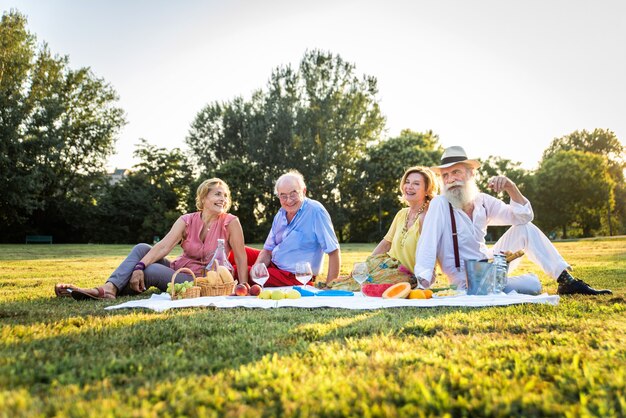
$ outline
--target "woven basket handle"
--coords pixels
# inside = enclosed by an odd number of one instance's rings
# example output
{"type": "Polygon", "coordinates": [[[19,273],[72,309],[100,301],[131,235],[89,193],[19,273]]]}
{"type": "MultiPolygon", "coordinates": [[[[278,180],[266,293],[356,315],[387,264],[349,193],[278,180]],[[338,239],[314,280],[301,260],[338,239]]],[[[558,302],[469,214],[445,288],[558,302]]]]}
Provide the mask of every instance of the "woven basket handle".
{"type": "Polygon", "coordinates": [[[175,288],[175,279],[178,273],[181,272],[187,272],[191,274],[193,278],[194,284],[195,287],[196,283],[196,277],[194,273],[191,269],[183,267],[175,271],[173,275],[172,274],[171,285],[171,299],[174,300],[175,298],[176,293],[175,288]]]}

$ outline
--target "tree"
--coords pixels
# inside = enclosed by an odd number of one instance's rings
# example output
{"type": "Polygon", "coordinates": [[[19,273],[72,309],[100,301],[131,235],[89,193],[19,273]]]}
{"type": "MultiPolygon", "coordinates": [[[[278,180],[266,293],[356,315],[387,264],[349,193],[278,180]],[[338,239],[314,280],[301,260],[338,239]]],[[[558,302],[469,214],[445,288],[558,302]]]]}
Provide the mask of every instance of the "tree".
{"type": "Polygon", "coordinates": [[[271,211],[267,210],[259,202],[264,201],[273,201],[273,190],[265,187],[256,179],[261,179],[265,176],[259,169],[258,165],[231,159],[214,171],[210,177],[227,178],[231,192],[233,204],[230,211],[234,215],[238,216],[244,232],[246,240],[256,242],[264,241],[271,226],[272,218],[267,216],[269,211],[272,215],[278,207],[273,207],[271,211]],[[231,183],[237,186],[231,188],[231,183]]]}
{"type": "Polygon", "coordinates": [[[584,151],[600,155],[607,157],[611,171],[616,167],[621,171],[625,166],[625,149],[613,131],[602,129],[595,129],[592,133],[585,130],[577,131],[559,138],[555,138],[547,149],[543,153],[543,159],[549,158],[560,151],[567,150],[573,150],[584,151]]]}
{"type": "Polygon", "coordinates": [[[371,241],[379,241],[387,231],[396,213],[402,206],[400,198],[399,182],[405,170],[409,167],[419,165],[428,167],[437,164],[443,151],[438,142],[438,136],[431,131],[424,133],[414,132],[408,129],[402,131],[398,137],[386,139],[369,148],[366,155],[356,163],[357,176],[348,185],[350,200],[350,218],[349,239],[354,242],[371,241]]]}
{"type": "Polygon", "coordinates": [[[125,122],[123,111],[115,106],[117,94],[105,81],[94,76],[88,68],[70,69],[68,57],[53,56],[45,44],[36,50],[35,37],[26,30],[26,18],[17,12],[3,13],[0,29],[2,48],[0,66],[0,132],[2,136],[2,156],[0,162],[0,192],[5,198],[0,207],[0,218],[14,233],[56,231],[57,241],[68,239],[79,239],[79,235],[72,235],[73,227],[79,223],[75,216],[92,205],[91,197],[94,185],[103,181],[106,159],[112,154],[114,142],[119,131],[125,122]]]}
{"type": "Polygon", "coordinates": [[[521,163],[495,156],[490,156],[485,160],[480,160],[481,165],[477,170],[477,183],[481,191],[494,195],[495,195],[488,186],[487,183],[490,178],[494,176],[502,175],[506,176],[514,182],[523,194],[526,188],[526,182],[528,181],[530,174],[527,170],[521,168],[521,163]]]}
{"type": "Polygon", "coordinates": [[[34,65],[33,60],[35,39],[26,29],[26,19],[19,13],[3,14],[0,24],[0,193],[3,197],[0,201],[0,222],[7,227],[23,221],[33,209],[40,206],[40,202],[35,198],[40,186],[37,181],[37,172],[32,170],[33,162],[26,160],[27,155],[25,151],[29,145],[22,140],[22,123],[30,112],[31,103],[24,88],[34,65]]]}
{"type": "Polygon", "coordinates": [[[354,163],[364,156],[367,144],[375,141],[382,131],[384,120],[377,103],[377,85],[375,77],[355,75],[355,66],[332,54],[319,51],[307,51],[297,69],[287,66],[277,68],[272,73],[266,89],[255,92],[249,102],[237,97],[232,102],[208,104],[197,116],[186,142],[197,156],[203,156],[198,161],[205,173],[220,171],[233,190],[250,186],[249,181],[239,184],[241,164],[262,175],[252,181],[267,191],[255,197],[247,196],[248,202],[234,202],[241,207],[252,208],[261,215],[259,223],[268,225],[278,205],[272,192],[275,179],[288,169],[298,169],[304,176],[311,195],[322,202],[329,211],[340,237],[349,223],[348,208],[351,204],[344,196],[344,187],[355,175],[354,163]],[[232,173],[222,168],[233,168],[232,173]]]}
{"type": "Polygon", "coordinates": [[[619,228],[619,233],[626,233],[626,187],[624,179],[624,172],[626,168],[626,149],[614,133],[607,129],[594,129],[593,133],[585,130],[575,132],[553,140],[549,147],[544,151],[543,158],[547,158],[562,150],[574,150],[590,152],[604,157],[607,161],[609,172],[615,186],[614,192],[616,204],[607,206],[607,217],[602,217],[603,229],[605,233],[612,233],[614,229],[619,228]]]}
{"type": "Polygon", "coordinates": [[[142,138],[133,155],[141,160],[133,167],[134,171],[115,185],[104,187],[97,199],[94,220],[90,227],[93,231],[92,240],[99,242],[122,242],[127,243],[152,242],[154,236],[163,237],[169,230],[178,217],[189,210],[187,203],[193,194],[193,207],[190,211],[195,211],[195,188],[192,193],[192,175],[188,159],[178,147],[170,151],[152,145],[142,138]]]}
{"type": "Polygon", "coordinates": [[[600,225],[600,217],[606,212],[607,206],[613,204],[613,190],[614,184],[609,174],[609,169],[605,158],[592,153],[573,150],[567,151],[558,151],[542,161],[533,179],[535,183],[534,190],[533,204],[536,222],[546,230],[551,230],[558,227],[562,228],[562,237],[566,239],[568,227],[576,226],[582,229],[582,235],[586,237],[591,236],[600,225]]]}

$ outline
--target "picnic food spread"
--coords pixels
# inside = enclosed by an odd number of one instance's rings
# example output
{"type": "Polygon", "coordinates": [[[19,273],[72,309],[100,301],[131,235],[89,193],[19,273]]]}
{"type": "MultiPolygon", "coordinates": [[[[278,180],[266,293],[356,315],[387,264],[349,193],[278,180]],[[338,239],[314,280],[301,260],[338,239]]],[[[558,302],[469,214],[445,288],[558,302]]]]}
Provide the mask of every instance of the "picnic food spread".
{"type": "Polygon", "coordinates": [[[287,291],[277,290],[264,289],[258,296],[259,299],[264,299],[268,300],[270,299],[274,300],[289,299],[299,299],[302,295],[295,289],[291,289],[287,291]]]}
{"type": "MultiPolygon", "coordinates": [[[[229,269],[224,266],[217,265],[215,270],[208,270],[205,277],[197,277],[188,269],[182,268],[175,272],[167,289],[172,299],[186,299],[204,296],[225,296],[254,297],[267,300],[298,299],[304,296],[354,296],[354,293],[350,291],[330,289],[319,289],[306,286],[302,287],[296,286],[290,289],[273,289],[263,288],[257,284],[251,286],[247,283],[239,284],[235,281],[229,269]],[[180,271],[185,271],[193,276],[194,280],[180,283],[173,282],[176,276],[180,271]]],[[[465,294],[456,290],[456,286],[452,285],[448,287],[428,289],[411,289],[411,284],[407,282],[392,284],[388,283],[382,284],[367,283],[362,285],[361,292],[363,296],[386,299],[426,299],[457,296],[465,294]]],[[[524,252],[520,251],[511,255],[518,256],[524,252]]]]}
{"type": "Polygon", "coordinates": [[[389,283],[384,284],[364,284],[361,289],[362,293],[366,296],[373,297],[382,297],[383,293],[394,284],[389,283]]]}
{"type": "Polygon", "coordinates": [[[412,289],[408,296],[408,299],[428,299],[432,298],[433,294],[432,290],[428,289],[412,289]]]}
{"type": "Polygon", "coordinates": [[[231,283],[235,280],[234,279],[230,271],[224,266],[221,265],[217,267],[217,273],[218,273],[221,280],[223,284],[231,283]]]}
{"type": "Polygon", "coordinates": [[[524,251],[523,250],[519,250],[515,252],[507,251],[504,252],[506,262],[509,263],[514,260],[524,255],[524,251]]]}
{"type": "Polygon", "coordinates": [[[435,297],[439,297],[456,296],[463,294],[463,293],[455,289],[452,288],[448,288],[446,289],[439,290],[433,293],[434,298],[435,297]]]}
{"type": "Polygon", "coordinates": [[[167,290],[167,292],[171,294],[173,293],[176,295],[175,298],[180,299],[182,299],[187,290],[192,288],[194,286],[192,281],[187,281],[186,282],[178,283],[168,283],[167,290]],[[172,284],[174,287],[174,289],[172,289],[172,284]]]}
{"type": "Polygon", "coordinates": [[[405,282],[397,283],[392,286],[383,292],[382,298],[386,299],[390,299],[397,298],[399,299],[408,297],[411,291],[411,287],[409,283],[405,282]]]}
{"type": "Polygon", "coordinates": [[[202,296],[224,296],[232,294],[235,290],[235,281],[230,271],[224,266],[217,265],[215,270],[207,270],[204,277],[196,277],[192,271],[186,268],[182,268],[176,271],[172,277],[172,286],[176,275],[183,270],[192,275],[194,284],[193,288],[198,288],[192,294],[189,290],[184,293],[179,293],[174,286],[174,294],[170,288],[166,291],[171,294],[173,299],[201,297],[202,296]]]}

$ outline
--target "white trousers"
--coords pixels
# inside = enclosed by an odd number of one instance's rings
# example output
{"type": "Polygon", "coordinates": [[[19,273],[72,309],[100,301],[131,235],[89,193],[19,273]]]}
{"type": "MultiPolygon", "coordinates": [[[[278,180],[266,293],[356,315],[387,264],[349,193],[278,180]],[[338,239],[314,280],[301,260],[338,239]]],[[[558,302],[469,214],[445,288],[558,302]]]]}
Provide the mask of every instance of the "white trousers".
{"type": "MultiPolygon", "coordinates": [[[[531,261],[537,265],[547,274],[555,279],[566,269],[571,270],[570,266],[558,252],[554,246],[541,230],[531,223],[520,225],[513,226],[506,231],[493,247],[494,253],[502,251],[510,251],[514,252],[522,249],[531,261]]],[[[525,275],[518,278],[514,277],[510,277],[504,290],[506,293],[515,289],[518,293],[537,294],[541,293],[541,284],[535,275],[525,275]]],[[[522,258],[518,258],[510,263],[509,272],[510,274],[519,264],[522,258]]]]}

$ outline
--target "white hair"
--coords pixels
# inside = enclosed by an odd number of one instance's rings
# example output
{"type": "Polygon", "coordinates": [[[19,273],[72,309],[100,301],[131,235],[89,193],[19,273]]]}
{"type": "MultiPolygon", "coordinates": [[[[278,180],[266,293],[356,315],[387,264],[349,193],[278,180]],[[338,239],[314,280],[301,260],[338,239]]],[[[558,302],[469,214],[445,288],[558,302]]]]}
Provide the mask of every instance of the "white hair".
{"type": "Polygon", "coordinates": [[[463,207],[473,201],[479,193],[479,190],[474,177],[472,175],[467,181],[463,182],[459,181],[452,184],[446,184],[444,194],[452,206],[458,209],[463,209],[463,207]],[[449,187],[456,186],[462,186],[452,190],[448,190],[449,187]]]}
{"type": "Polygon", "coordinates": [[[306,188],[306,185],[302,174],[296,170],[291,170],[286,173],[280,176],[276,182],[274,190],[275,194],[278,195],[278,188],[283,181],[287,179],[292,179],[296,180],[300,189],[303,190],[306,188]]]}

